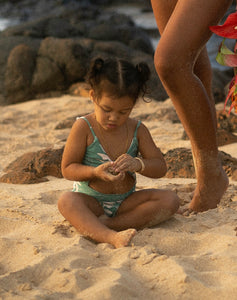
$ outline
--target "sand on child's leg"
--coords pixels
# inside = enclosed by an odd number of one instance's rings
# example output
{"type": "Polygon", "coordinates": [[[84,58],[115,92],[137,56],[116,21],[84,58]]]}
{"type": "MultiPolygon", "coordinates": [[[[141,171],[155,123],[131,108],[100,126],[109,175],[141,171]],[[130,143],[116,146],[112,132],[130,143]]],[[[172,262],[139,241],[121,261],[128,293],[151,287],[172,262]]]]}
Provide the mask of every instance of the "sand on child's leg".
{"type": "Polygon", "coordinates": [[[132,239],[135,235],[137,233],[136,229],[130,228],[131,229],[124,230],[116,233],[115,235],[113,244],[115,248],[119,248],[124,247],[129,245],[132,239]]]}
{"type": "MultiPolygon", "coordinates": [[[[114,239],[113,244],[115,248],[119,248],[121,247],[128,246],[131,240],[137,232],[136,229],[131,228],[117,232],[114,236],[114,239]]],[[[102,224],[106,225],[110,219],[111,218],[104,214],[99,217],[99,221],[100,220],[102,224]]]]}

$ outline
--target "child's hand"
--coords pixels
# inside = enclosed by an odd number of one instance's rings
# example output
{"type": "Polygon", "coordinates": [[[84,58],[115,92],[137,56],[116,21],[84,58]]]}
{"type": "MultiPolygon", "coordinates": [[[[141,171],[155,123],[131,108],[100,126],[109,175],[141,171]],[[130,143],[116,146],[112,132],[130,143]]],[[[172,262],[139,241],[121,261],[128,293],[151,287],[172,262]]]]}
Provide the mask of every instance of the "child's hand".
{"type": "Polygon", "coordinates": [[[96,177],[101,179],[105,181],[110,181],[123,180],[125,176],[125,173],[123,172],[116,172],[113,166],[113,162],[107,162],[95,168],[95,173],[96,177]]]}
{"type": "Polygon", "coordinates": [[[132,157],[128,154],[124,154],[119,157],[118,157],[116,161],[112,163],[113,169],[114,167],[115,172],[126,172],[128,171],[132,172],[136,172],[140,170],[141,168],[141,163],[136,159],[132,157]]]}

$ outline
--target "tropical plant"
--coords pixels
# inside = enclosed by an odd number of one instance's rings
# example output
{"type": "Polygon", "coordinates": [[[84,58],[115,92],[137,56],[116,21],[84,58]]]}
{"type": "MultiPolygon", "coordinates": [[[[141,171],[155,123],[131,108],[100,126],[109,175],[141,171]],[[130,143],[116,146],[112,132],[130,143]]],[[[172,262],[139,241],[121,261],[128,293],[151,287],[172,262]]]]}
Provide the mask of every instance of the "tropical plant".
{"type": "Polygon", "coordinates": [[[237,114],[237,42],[235,42],[234,50],[232,52],[225,44],[225,39],[228,38],[237,40],[237,11],[229,15],[223,25],[211,26],[209,27],[211,31],[220,36],[224,37],[224,39],[220,45],[216,59],[219,64],[226,66],[233,67],[234,71],[234,76],[230,83],[227,96],[225,100],[224,110],[229,99],[231,100],[231,104],[229,112],[234,108],[237,114]]]}

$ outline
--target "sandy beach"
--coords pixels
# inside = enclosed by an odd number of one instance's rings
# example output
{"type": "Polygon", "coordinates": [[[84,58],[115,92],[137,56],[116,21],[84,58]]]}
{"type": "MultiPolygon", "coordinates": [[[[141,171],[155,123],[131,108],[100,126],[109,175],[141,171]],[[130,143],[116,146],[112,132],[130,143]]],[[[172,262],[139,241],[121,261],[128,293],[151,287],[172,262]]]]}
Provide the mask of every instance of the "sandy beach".
{"type": "MultiPolygon", "coordinates": [[[[35,184],[12,184],[0,183],[0,299],[6,300],[15,299],[41,299],[56,300],[63,299],[118,300],[147,299],[151,300],[182,299],[208,299],[233,300],[237,298],[237,181],[230,180],[230,185],[219,206],[215,209],[187,217],[176,215],[168,221],[155,227],[139,231],[132,241],[131,246],[117,249],[107,244],[97,244],[81,236],[59,213],[57,207],[57,199],[62,192],[71,190],[72,182],[48,175],[48,181],[35,184]]],[[[19,104],[0,107],[0,176],[4,174],[4,168],[11,162],[25,153],[36,151],[49,147],[57,149],[64,145],[70,129],[55,130],[55,127],[62,121],[68,118],[89,113],[92,109],[92,103],[88,98],[67,95],[57,98],[35,100],[19,104]]],[[[144,114],[160,116],[160,118],[148,118],[144,120],[156,143],[163,153],[178,147],[190,148],[190,141],[182,140],[183,128],[181,123],[162,118],[163,111],[174,109],[169,98],[164,102],[139,102],[131,116],[143,119],[144,114]]],[[[197,180],[186,178],[174,178],[150,179],[137,175],[137,189],[155,187],[172,189],[177,192],[183,203],[189,203],[197,180]]],[[[237,143],[223,146],[218,148],[237,158],[237,143]]]]}

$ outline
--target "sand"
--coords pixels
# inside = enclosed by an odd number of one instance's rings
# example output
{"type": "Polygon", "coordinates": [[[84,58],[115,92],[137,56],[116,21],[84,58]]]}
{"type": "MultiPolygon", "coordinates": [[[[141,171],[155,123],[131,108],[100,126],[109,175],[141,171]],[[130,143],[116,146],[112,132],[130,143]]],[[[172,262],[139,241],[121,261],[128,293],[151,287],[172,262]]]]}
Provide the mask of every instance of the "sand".
{"type": "MultiPolygon", "coordinates": [[[[232,181],[218,208],[187,217],[176,215],[170,220],[158,226],[140,231],[133,239],[130,247],[115,249],[107,244],[97,244],[81,236],[60,214],[57,209],[57,199],[61,193],[71,189],[73,182],[48,176],[49,182],[28,185],[0,184],[0,299],[88,299],[92,300],[117,299],[189,299],[237,299],[237,181],[232,181]]],[[[65,142],[70,129],[55,130],[56,125],[66,118],[91,112],[92,103],[86,98],[65,95],[59,98],[37,100],[10,106],[0,107],[0,175],[4,174],[3,169],[12,161],[26,152],[39,150],[48,147],[60,148],[65,142]]],[[[181,139],[183,128],[180,123],[173,123],[169,120],[153,118],[144,122],[150,130],[157,144],[163,152],[179,147],[190,147],[190,142],[181,139]]],[[[177,191],[184,204],[188,202],[195,187],[196,179],[178,178],[170,179],[164,178],[157,180],[149,179],[139,175],[137,189],[152,187],[167,188],[177,191]]],[[[172,110],[172,103],[168,100],[164,102],[139,103],[133,112],[133,116],[138,117],[147,114],[158,114],[167,109],[172,110]]],[[[232,144],[219,148],[233,156],[237,155],[237,144],[232,144]]]]}

